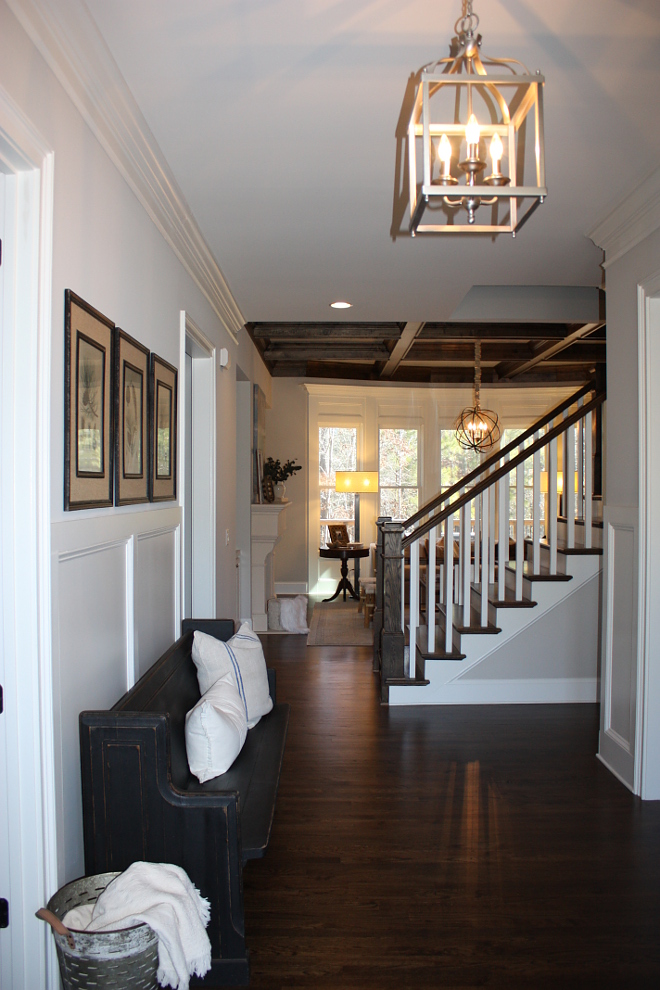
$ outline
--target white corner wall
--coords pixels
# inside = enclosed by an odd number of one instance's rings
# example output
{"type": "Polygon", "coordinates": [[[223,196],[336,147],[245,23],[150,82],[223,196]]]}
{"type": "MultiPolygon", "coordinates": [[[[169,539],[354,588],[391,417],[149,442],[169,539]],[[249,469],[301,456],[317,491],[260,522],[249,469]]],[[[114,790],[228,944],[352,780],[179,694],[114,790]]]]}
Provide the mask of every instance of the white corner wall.
{"type": "MultiPolygon", "coordinates": [[[[642,351],[643,320],[640,311],[640,287],[660,277],[660,247],[659,170],[610,215],[591,236],[606,252],[608,381],[607,385],[604,496],[603,654],[601,688],[601,723],[598,758],[629,788],[642,796],[660,798],[660,787],[646,793],[643,786],[643,761],[645,728],[657,723],[660,713],[658,693],[652,698],[648,686],[656,682],[659,659],[655,650],[644,656],[648,617],[656,607],[645,584],[644,564],[649,549],[640,488],[640,444],[645,443],[645,431],[639,428],[644,396],[640,374],[648,357],[642,351]],[[658,228],[649,233],[651,222],[658,228]],[[642,192],[644,209],[639,209],[642,192]]],[[[648,778],[659,779],[660,753],[646,751],[648,778]]]]}
{"type": "Polygon", "coordinates": [[[63,510],[64,290],[71,289],[150,349],[178,368],[180,352],[179,312],[187,311],[216,347],[230,350],[232,373],[216,371],[217,415],[217,506],[216,605],[217,615],[236,616],[235,537],[236,404],[235,371],[237,364],[269,393],[269,377],[246,334],[240,332],[237,345],[209,302],[102,147],[5,2],[0,2],[0,83],[54,153],[53,318],[52,326],[50,491],[51,509],[54,747],[56,770],[58,884],[83,874],[78,727],[79,711],[110,706],[177,636],[180,615],[181,473],[179,469],[179,500],[170,503],[70,512],[63,510]]]}

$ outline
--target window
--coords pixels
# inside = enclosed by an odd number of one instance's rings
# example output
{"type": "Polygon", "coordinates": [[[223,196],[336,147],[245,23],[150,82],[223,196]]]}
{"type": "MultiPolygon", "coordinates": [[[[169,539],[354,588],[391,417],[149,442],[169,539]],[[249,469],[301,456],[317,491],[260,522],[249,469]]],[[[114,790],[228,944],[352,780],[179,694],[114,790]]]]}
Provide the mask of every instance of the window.
{"type": "MultiPolygon", "coordinates": [[[[524,462],[524,538],[531,538],[533,526],[533,457],[531,456],[524,462]]],[[[515,468],[509,475],[509,525],[511,538],[515,538],[517,493],[517,472],[515,468]]],[[[500,445],[502,449],[517,438],[524,432],[524,428],[503,429],[500,445]]],[[[542,531],[545,512],[545,495],[539,494],[539,515],[542,531]]],[[[540,462],[541,470],[545,470],[545,448],[540,451],[540,462]]],[[[524,446],[528,446],[534,441],[531,437],[524,446]]],[[[515,448],[510,456],[516,456],[518,452],[515,448]]]]}
{"type": "Polygon", "coordinates": [[[355,537],[354,519],[355,515],[355,495],[335,491],[335,471],[357,471],[357,428],[333,427],[319,427],[319,469],[320,511],[319,546],[324,547],[328,540],[327,523],[346,523],[349,534],[349,540],[353,541],[355,537]]]}
{"type": "Polygon", "coordinates": [[[385,428],[379,430],[379,473],[380,515],[391,516],[393,520],[405,521],[416,512],[419,502],[418,451],[418,429],[395,429],[385,428]]]}
{"type": "Polygon", "coordinates": [[[458,482],[480,464],[480,455],[476,450],[462,448],[455,435],[455,430],[441,430],[441,491],[443,492],[458,482]]]}

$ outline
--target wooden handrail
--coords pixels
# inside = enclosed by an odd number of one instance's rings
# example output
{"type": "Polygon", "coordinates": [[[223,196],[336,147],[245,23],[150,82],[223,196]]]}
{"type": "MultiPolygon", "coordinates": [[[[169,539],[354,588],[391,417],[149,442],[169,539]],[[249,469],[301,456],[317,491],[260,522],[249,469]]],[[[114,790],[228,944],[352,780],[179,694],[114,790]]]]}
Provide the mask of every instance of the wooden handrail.
{"type": "Polygon", "coordinates": [[[589,392],[595,391],[596,387],[594,383],[590,382],[546,414],[514,440],[493,454],[446,491],[438,495],[419,509],[407,520],[403,524],[404,530],[413,526],[421,519],[455,494],[462,488],[489,468],[511,450],[523,443],[537,431],[549,424],[560,414],[589,392]]]}
{"type": "MultiPolygon", "coordinates": [[[[518,464],[523,462],[536,452],[546,446],[554,439],[564,433],[567,429],[605,401],[606,395],[605,390],[596,394],[592,400],[580,407],[528,447],[521,451],[516,456],[479,482],[450,505],[446,507],[411,533],[402,539],[402,549],[404,550],[450,516],[457,512],[463,505],[467,504],[502,477],[510,473],[518,464]]],[[[523,441],[522,435],[491,460],[495,461],[513,446],[519,446],[523,441]]],[[[463,488],[470,476],[468,475],[457,485],[453,486],[454,491],[463,488]]],[[[534,426],[526,434],[530,435],[540,427],[534,426]]],[[[571,403],[581,396],[578,392],[571,403]]],[[[408,527],[409,522],[403,525],[408,527]]]]}

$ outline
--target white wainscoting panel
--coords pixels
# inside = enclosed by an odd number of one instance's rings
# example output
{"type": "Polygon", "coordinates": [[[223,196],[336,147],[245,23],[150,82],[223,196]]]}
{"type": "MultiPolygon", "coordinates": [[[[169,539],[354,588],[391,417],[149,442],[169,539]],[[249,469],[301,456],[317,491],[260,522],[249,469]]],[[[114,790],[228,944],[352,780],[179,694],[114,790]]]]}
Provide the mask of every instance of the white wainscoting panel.
{"type": "Polygon", "coordinates": [[[55,653],[55,728],[58,832],[58,874],[60,884],[84,874],[78,721],[79,711],[109,708],[127,689],[129,660],[126,647],[130,640],[127,618],[131,611],[127,606],[127,574],[131,566],[131,538],[54,555],[54,583],[57,587],[56,605],[57,613],[53,618],[54,634],[58,642],[55,653]]]}
{"type": "Polygon", "coordinates": [[[162,508],[77,513],[51,526],[53,649],[53,691],[58,880],[60,885],[84,874],[78,721],[80,710],[108,709],[120,698],[139,676],[138,648],[147,668],[177,637],[180,624],[180,544],[181,508],[176,504],[162,508]]]}
{"type": "Polygon", "coordinates": [[[139,534],[136,541],[135,580],[136,666],[137,679],[151,666],[180,635],[179,554],[180,526],[139,534]]]}
{"type": "Polygon", "coordinates": [[[634,507],[613,507],[605,505],[604,510],[604,572],[603,657],[600,736],[598,757],[630,789],[634,788],[638,618],[637,585],[638,568],[637,549],[638,509],[634,507]]]}

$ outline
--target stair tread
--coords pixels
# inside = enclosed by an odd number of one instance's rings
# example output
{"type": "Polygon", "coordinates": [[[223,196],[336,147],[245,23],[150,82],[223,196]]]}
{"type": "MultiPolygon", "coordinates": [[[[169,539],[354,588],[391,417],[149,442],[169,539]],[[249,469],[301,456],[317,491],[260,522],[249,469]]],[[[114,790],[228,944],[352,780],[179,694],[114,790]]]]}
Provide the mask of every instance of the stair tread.
{"type": "MultiPolygon", "coordinates": [[[[551,574],[547,565],[541,565],[541,569],[537,572],[532,572],[533,562],[529,561],[523,561],[523,575],[526,580],[531,581],[535,581],[566,582],[572,580],[572,575],[559,573],[551,574]]],[[[506,565],[507,569],[512,573],[516,573],[516,562],[514,561],[506,565]]]]}
{"type": "Polygon", "coordinates": [[[439,659],[457,661],[465,659],[465,654],[455,649],[450,652],[448,652],[441,648],[443,640],[444,627],[436,626],[436,649],[431,653],[427,649],[428,639],[428,626],[418,626],[416,643],[418,651],[424,659],[439,659]]]}
{"type": "MultiPolygon", "coordinates": [[[[592,527],[603,529],[603,521],[599,519],[592,519],[592,527]]],[[[558,522],[565,524],[567,524],[567,517],[557,516],[558,522]]],[[[580,519],[575,519],[575,526],[584,526],[584,520],[580,519]]]]}
{"type": "MultiPolygon", "coordinates": [[[[505,587],[505,598],[500,600],[498,584],[488,584],[488,596],[489,604],[501,608],[532,608],[537,606],[537,601],[523,597],[522,601],[515,598],[515,590],[505,587]]],[[[481,597],[481,584],[472,584],[472,590],[481,597]]]]}
{"type": "Polygon", "coordinates": [[[384,682],[386,686],[426,686],[430,684],[429,679],[417,677],[415,678],[403,678],[386,678],[384,682]]]}
{"type": "MultiPolygon", "coordinates": [[[[587,548],[579,545],[569,548],[564,541],[558,538],[557,543],[557,552],[566,555],[602,555],[603,551],[601,547],[593,547],[587,548]]],[[[550,549],[549,542],[544,539],[540,539],[539,546],[545,549],[550,549]]],[[[524,542],[526,546],[533,547],[533,540],[526,538],[524,542]]]]}
{"type": "MultiPolygon", "coordinates": [[[[470,626],[465,626],[463,620],[463,607],[459,605],[453,605],[453,627],[455,632],[462,634],[497,634],[502,630],[490,622],[485,628],[481,626],[481,618],[479,610],[473,607],[470,610],[470,626]]],[[[442,618],[442,623],[437,625],[441,625],[444,633],[444,620],[445,614],[444,605],[440,605],[440,609],[439,614],[442,618]]]]}

